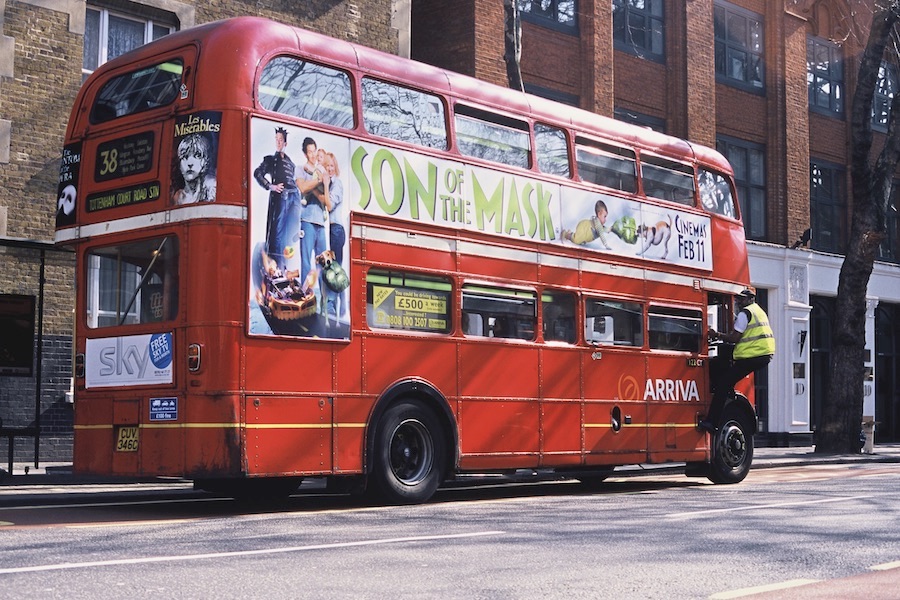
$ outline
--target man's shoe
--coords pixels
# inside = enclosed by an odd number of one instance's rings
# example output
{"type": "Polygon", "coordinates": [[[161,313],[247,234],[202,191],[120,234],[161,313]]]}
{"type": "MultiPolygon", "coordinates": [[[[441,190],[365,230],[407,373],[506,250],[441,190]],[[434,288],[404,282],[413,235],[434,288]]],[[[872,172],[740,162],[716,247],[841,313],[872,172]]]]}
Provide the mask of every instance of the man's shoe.
{"type": "Polygon", "coordinates": [[[701,420],[698,424],[698,428],[702,430],[706,431],[710,433],[714,433],[718,430],[710,421],[706,420],[701,420]]]}

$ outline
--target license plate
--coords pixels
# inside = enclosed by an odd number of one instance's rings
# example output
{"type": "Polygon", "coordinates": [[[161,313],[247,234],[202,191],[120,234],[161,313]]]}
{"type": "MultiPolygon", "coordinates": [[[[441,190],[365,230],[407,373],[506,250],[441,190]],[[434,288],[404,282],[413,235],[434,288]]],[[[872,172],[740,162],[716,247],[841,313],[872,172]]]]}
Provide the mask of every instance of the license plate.
{"type": "Polygon", "coordinates": [[[139,436],[139,428],[136,426],[123,426],[118,429],[117,443],[116,446],[116,451],[123,452],[134,452],[138,450],[139,436]]]}

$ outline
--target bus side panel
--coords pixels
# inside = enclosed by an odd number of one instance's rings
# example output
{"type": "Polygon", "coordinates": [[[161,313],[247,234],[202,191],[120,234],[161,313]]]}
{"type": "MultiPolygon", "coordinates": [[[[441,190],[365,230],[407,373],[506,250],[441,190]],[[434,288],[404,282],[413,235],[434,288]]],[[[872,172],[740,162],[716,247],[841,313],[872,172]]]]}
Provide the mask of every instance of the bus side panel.
{"type": "Polygon", "coordinates": [[[261,337],[245,338],[244,348],[245,380],[244,389],[270,393],[288,394],[300,392],[323,395],[330,395],[333,390],[333,380],[331,344],[320,340],[261,337]]]}
{"type": "Polygon", "coordinates": [[[233,394],[188,396],[185,403],[185,420],[189,423],[184,440],[185,456],[185,470],[188,476],[220,477],[237,476],[243,472],[242,463],[242,448],[239,425],[241,421],[240,408],[240,396],[233,394]]]}
{"type": "Polygon", "coordinates": [[[508,281],[520,280],[525,281],[537,281],[537,264],[516,260],[511,260],[503,256],[495,258],[491,256],[491,252],[495,250],[493,246],[485,245],[481,248],[486,254],[480,255],[460,254],[460,271],[464,273],[476,273],[480,276],[496,277],[508,281]]]}
{"type": "Polygon", "coordinates": [[[626,350],[604,345],[582,351],[585,409],[584,439],[587,464],[626,464],[630,462],[642,462],[646,461],[647,439],[647,418],[646,403],[643,397],[645,382],[645,363],[639,349],[626,350]]]}
{"type": "Polygon", "coordinates": [[[582,350],[573,346],[568,348],[545,347],[541,349],[541,378],[542,408],[541,412],[542,466],[578,465],[581,461],[582,441],[581,437],[582,425],[582,416],[581,363],[579,359],[582,350]]]}
{"type": "Polygon", "coordinates": [[[703,366],[691,366],[689,361],[697,361],[695,356],[655,353],[647,357],[649,378],[647,389],[650,422],[656,425],[650,429],[650,462],[704,460],[707,435],[696,427],[698,415],[706,413],[707,381],[703,366]]]}
{"type": "Polygon", "coordinates": [[[353,397],[339,396],[334,399],[334,427],[333,431],[334,447],[333,451],[335,472],[346,473],[362,473],[363,467],[366,427],[374,402],[370,397],[353,397]]]}
{"type": "Polygon", "coordinates": [[[532,345],[501,341],[477,340],[471,343],[460,343],[459,367],[461,406],[459,418],[461,463],[462,469],[485,468],[512,468],[537,466],[540,445],[539,438],[540,416],[538,356],[532,345]]]}
{"type": "Polygon", "coordinates": [[[115,441],[115,432],[112,424],[112,399],[108,397],[96,397],[87,399],[80,395],[76,400],[76,408],[74,412],[74,427],[73,468],[76,473],[83,474],[110,474],[112,467],[112,460],[115,441]]]}
{"type": "Polygon", "coordinates": [[[332,468],[332,404],[327,397],[257,396],[248,396],[246,408],[246,453],[249,475],[305,475],[330,473],[332,468]]]}

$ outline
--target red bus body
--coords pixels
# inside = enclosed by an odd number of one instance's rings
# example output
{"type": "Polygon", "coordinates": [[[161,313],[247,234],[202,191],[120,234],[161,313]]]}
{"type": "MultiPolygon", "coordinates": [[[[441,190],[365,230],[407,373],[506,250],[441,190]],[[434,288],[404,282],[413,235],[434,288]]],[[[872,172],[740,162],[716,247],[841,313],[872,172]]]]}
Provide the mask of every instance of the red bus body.
{"type": "MultiPolygon", "coordinates": [[[[726,217],[704,209],[698,192],[688,204],[647,197],[642,186],[631,192],[598,188],[570,169],[568,177],[543,173],[535,163],[513,168],[462,155],[452,124],[458,105],[528,124],[528,140],[537,122],[565,135],[564,163],[576,164],[576,140],[626,148],[648,174],[650,157],[684,165],[696,186],[701,169],[719,174],[733,197],[732,170],[719,153],[675,138],[264,19],[238,18],[180,31],[105,64],[85,82],[71,114],[61,177],[57,241],[77,251],[75,466],[77,473],[185,477],[203,481],[316,476],[371,476],[391,448],[380,448],[379,425],[399,414],[393,407],[403,401],[427,413],[425,432],[440,480],[459,472],[542,468],[604,474],[619,464],[677,462],[715,465],[717,449],[696,425],[710,399],[707,308],[716,297],[724,307],[716,327],[727,327],[731,296],[750,283],[744,235],[737,208],[726,217]],[[341,150],[346,242],[343,263],[349,278],[346,319],[325,323],[326,292],[319,267],[317,312],[281,329],[273,308],[258,277],[259,243],[270,239],[264,204],[269,195],[254,178],[254,168],[273,150],[272,137],[279,126],[290,131],[287,149],[300,171],[303,137],[341,150]],[[312,61],[347,74],[353,101],[353,121],[339,127],[265,109],[261,104],[261,71],[275,57],[312,61]],[[365,77],[429,93],[442,101],[450,134],[446,148],[420,147],[367,132],[360,105],[365,77]],[[622,213],[657,214],[669,249],[636,240],[641,230],[605,234],[610,245],[630,251],[630,256],[565,241],[559,220],[576,200],[601,197],[622,213]],[[149,255],[174,256],[163,276],[156,264],[129,274],[146,279],[132,297],[116,295],[116,321],[104,322],[96,303],[112,303],[90,270],[119,260],[104,248],[127,249],[133,241],[148,240],[149,255]],[[159,64],[176,66],[182,82],[170,103],[156,108],[136,105],[117,117],[103,114],[100,99],[116,77],[121,90],[159,64]],[[180,141],[199,131],[216,142],[214,197],[179,206],[175,183],[180,141]],[[516,340],[463,330],[465,319],[478,317],[486,328],[499,320],[476,306],[501,306],[504,293],[521,300],[516,340]],[[688,350],[653,348],[652,322],[677,323],[685,317],[700,345],[688,350]],[[611,317],[587,317],[588,305],[602,311],[608,298],[640,312],[631,345],[618,343],[620,322],[611,317]],[[566,342],[547,339],[551,295],[575,306],[566,342]],[[413,200],[411,189],[469,185],[478,180],[476,197],[426,192],[413,200]],[[586,319],[607,320],[596,335],[609,341],[587,340],[586,319]],[[705,264],[673,259],[705,245],[705,264]],[[78,188],[73,212],[62,206],[65,186],[78,188]],[[393,294],[393,303],[376,316],[379,299],[393,294]]],[[[434,489],[419,492],[411,479],[407,495],[382,490],[390,500],[423,501],[434,489]]],[[[736,414],[750,445],[755,422],[749,402],[736,414]]],[[[284,274],[297,260],[285,246],[284,274]]]]}

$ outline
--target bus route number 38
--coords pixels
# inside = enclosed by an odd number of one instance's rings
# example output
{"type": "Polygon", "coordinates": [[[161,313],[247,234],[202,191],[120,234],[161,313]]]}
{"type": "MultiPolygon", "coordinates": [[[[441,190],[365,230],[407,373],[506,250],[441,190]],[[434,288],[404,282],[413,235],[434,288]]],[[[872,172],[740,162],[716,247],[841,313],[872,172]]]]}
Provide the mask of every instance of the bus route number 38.
{"type": "Polygon", "coordinates": [[[138,450],[139,435],[137,426],[124,426],[119,428],[116,447],[116,451],[123,452],[134,452],[138,450]]]}

